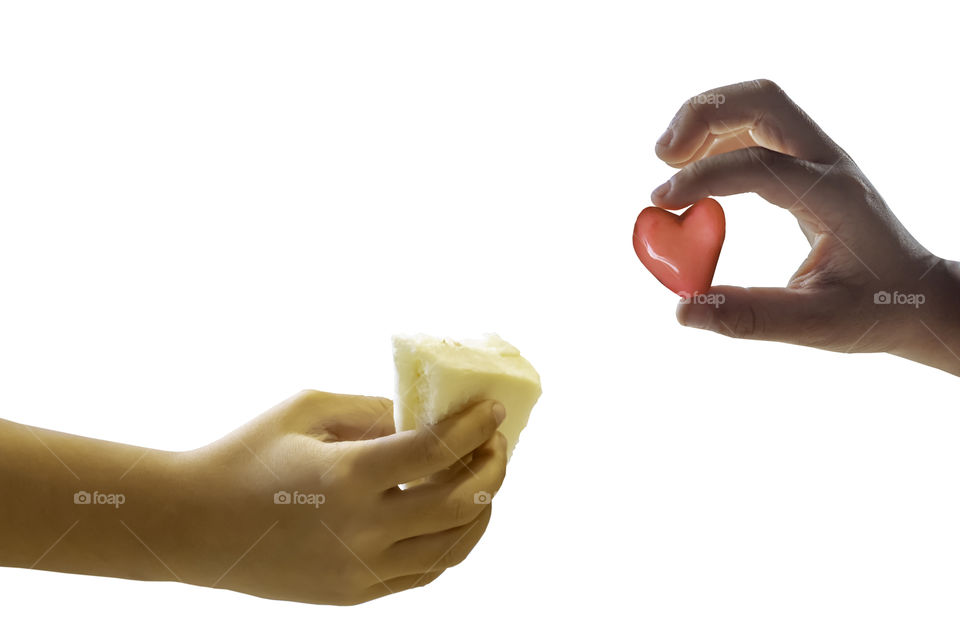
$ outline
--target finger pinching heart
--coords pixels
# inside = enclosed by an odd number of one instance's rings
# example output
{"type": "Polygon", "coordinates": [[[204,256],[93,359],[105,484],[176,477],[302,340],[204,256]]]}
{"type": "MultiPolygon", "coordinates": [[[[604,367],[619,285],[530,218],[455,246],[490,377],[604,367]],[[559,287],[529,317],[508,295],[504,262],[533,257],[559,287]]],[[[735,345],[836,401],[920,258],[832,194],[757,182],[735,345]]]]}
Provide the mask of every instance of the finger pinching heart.
{"type": "Polygon", "coordinates": [[[637,255],[646,268],[666,287],[685,298],[704,293],[710,288],[725,236],[725,217],[720,204],[711,198],[703,198],[695,203],[679,216],[659,207],[646,207],[638,216],[634,227],[633,244],[637,255]]]}

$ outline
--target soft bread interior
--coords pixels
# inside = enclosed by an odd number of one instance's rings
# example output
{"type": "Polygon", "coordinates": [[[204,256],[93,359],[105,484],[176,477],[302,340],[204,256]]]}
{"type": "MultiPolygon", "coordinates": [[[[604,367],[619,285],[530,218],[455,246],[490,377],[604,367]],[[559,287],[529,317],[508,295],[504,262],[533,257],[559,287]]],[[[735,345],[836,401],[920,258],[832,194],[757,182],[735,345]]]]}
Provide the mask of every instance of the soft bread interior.
{"type": "Polygon", "coordinates": [[[506,409],[506,418],[499,428],[508,441],[508,454],[511,455],[541,393],[540,376],[516,348],[495,334],[488,334],[479,339],[455,340],[420,335],[394,335],[393,342],[396,377],[395,421],[398,430],[413,429],[436,423],[482,399],[498,400],[506,409]]]}

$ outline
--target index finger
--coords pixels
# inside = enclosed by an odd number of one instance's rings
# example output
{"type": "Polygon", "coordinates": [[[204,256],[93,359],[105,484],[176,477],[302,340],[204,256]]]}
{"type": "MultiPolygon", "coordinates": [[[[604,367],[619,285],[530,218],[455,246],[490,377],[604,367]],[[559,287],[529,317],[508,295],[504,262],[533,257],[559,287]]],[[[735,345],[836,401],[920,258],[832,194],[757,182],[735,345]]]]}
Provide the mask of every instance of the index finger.
{"type": "Polygon", "coordinates": [[[449,467],[479,447],[493,435],[505,415],[502,405],[493,401],[482,401],[434,425],[357,443],[356,462],[365,478],[383,490],[426,477],[449,467]]]}
{"type": "Polygon", "coordinates": [[[716,88],[686,100],[655,147],[657,155],[668,164],[675,167],[681,167],[707,156],[758,145],[768,149],[809,161],[830,163],[840,158],[844,151],[777,85],[770,80],[757,80],[716,88]]]}

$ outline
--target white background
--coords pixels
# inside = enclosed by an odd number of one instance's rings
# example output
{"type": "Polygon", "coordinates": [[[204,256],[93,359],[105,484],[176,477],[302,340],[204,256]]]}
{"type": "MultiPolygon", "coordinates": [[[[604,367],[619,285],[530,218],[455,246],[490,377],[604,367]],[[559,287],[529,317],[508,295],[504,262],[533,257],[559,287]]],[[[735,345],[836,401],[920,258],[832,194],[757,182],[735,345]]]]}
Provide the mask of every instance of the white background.
{"type": "MultiPolygon", "coordinates": [[[[469,559],[428,587],[352,608],[312,607],[169,583],[154,584],[7,569],[0,571],[3,636],[192,637],[519,637],[521,633],[659,638],[947,638],[960,634],[960,470],[955,377],[889,356],[832,354],[776,344],[740,342],[676,325],[674,296],[643,270],[630,245],[634,217],[671,171],[653,155],[653,143],[684,99],[711,87],[764,76],[776,80],[853,156],[915,236],[937,254],[960,257],[956,204],[950,200],[956,169],[955,24],[918,1],[896,14],[827,4],[607,3],[274,3],[4,2],[0,13],[0,416],[18,422],[159,448],[188,449],[212,441],[302,388],[392,396],[391,333],[412,330],[460,336],[495,331],[518,346],[542,374],[544,393],[513,459],[486,535],[469,559]]],[[[806,242],[789,215],[749,195],[723,198],[729,226],[716,284],[782,285],[806,254],[806,242]]]]}

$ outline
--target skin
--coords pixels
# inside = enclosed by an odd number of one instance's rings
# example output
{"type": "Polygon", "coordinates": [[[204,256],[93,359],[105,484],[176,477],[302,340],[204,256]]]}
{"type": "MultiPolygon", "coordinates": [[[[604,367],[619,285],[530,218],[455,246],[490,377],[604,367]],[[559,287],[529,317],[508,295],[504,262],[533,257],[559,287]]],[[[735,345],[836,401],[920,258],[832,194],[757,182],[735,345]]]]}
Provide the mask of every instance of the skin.
{"type": "Polygon", "coordinates": [[[350,605],[426,584],[466,557],[485,531],[491,512],[490,500],[474,498],[478,491],[494,495],[505,477],[506,441],[496,429],[503,417],[503,405],[484,400],[430,428],[395,433],[389,399],[303,391],[211,445],[189,452],[157,451],[0,421],[0,565],[143,580],[165,580],[233,590],[267,598],[322,604],[350,605]],[[79,491],[100,492],[85,505],[74,497],[79,491]],[[102,502],[121,493],[123,504],[102,502]],[[425,478],[404,491],[397,485],[425,478]]]}
{"type": "Polygon", "coordinates": [[[810,245],[810,253],[783,288],[712,287],[709,292],[724,295],[723,305],[681,303],[676,311],[680,324],[714,331],[730,337],[776,341],[840,352],[886,352],[960,375],[960,264],[933,255],[910,235],[850,157],[772,81],[758,80],[717,88],[686,100],[656,145],[657,156],[679,171],[651,194],[654,205],[669,209],[680,209],[702,198],[752,192],[793,214],[810,245]],[[874,296],[881,292],[923,295],[922,304],[877,304],[874,296]]]}
{"type": "MultiPolygon", "coordinates": [[[[505,477],[506,442],[496,429],[503,417],[501,405],[484,401],[430,428],[395,434],[390,400],[304,391],[215,443],[191,452],[164,452],[91,439],[0,421],[0,565],[145,580],[170,580],[237,591],[268,598],[327,604],[353,604],[429,583],[445,569],[462,561],[481,537],[490,518],[490,501],[475,499],[479,492],[496,493],[505,477]],[[75,499],[82,490],[109,499],[123,504],[82,504],[75,499]],[[282,502],[283,492],[315,499],[313,504],[282,502]]],[[[656,146],[657,156],[680,171],[651,195],[655,205],[676,210],[707,196],[752,192],[794,214],[812,250],[784,288],[712,287],[726,301],[720,306],[686,303],[678,306],[679,322],[734,337],[780,341],[840,352],[888,352],[960,375],[960,264],[930,254],[906,230],[850,157],[771,81],[759,80],[712,90],[686,101],[656,146]],[[876,304],[873,296],[882,291],[924,296],[922,305],[876,304]]]]}

